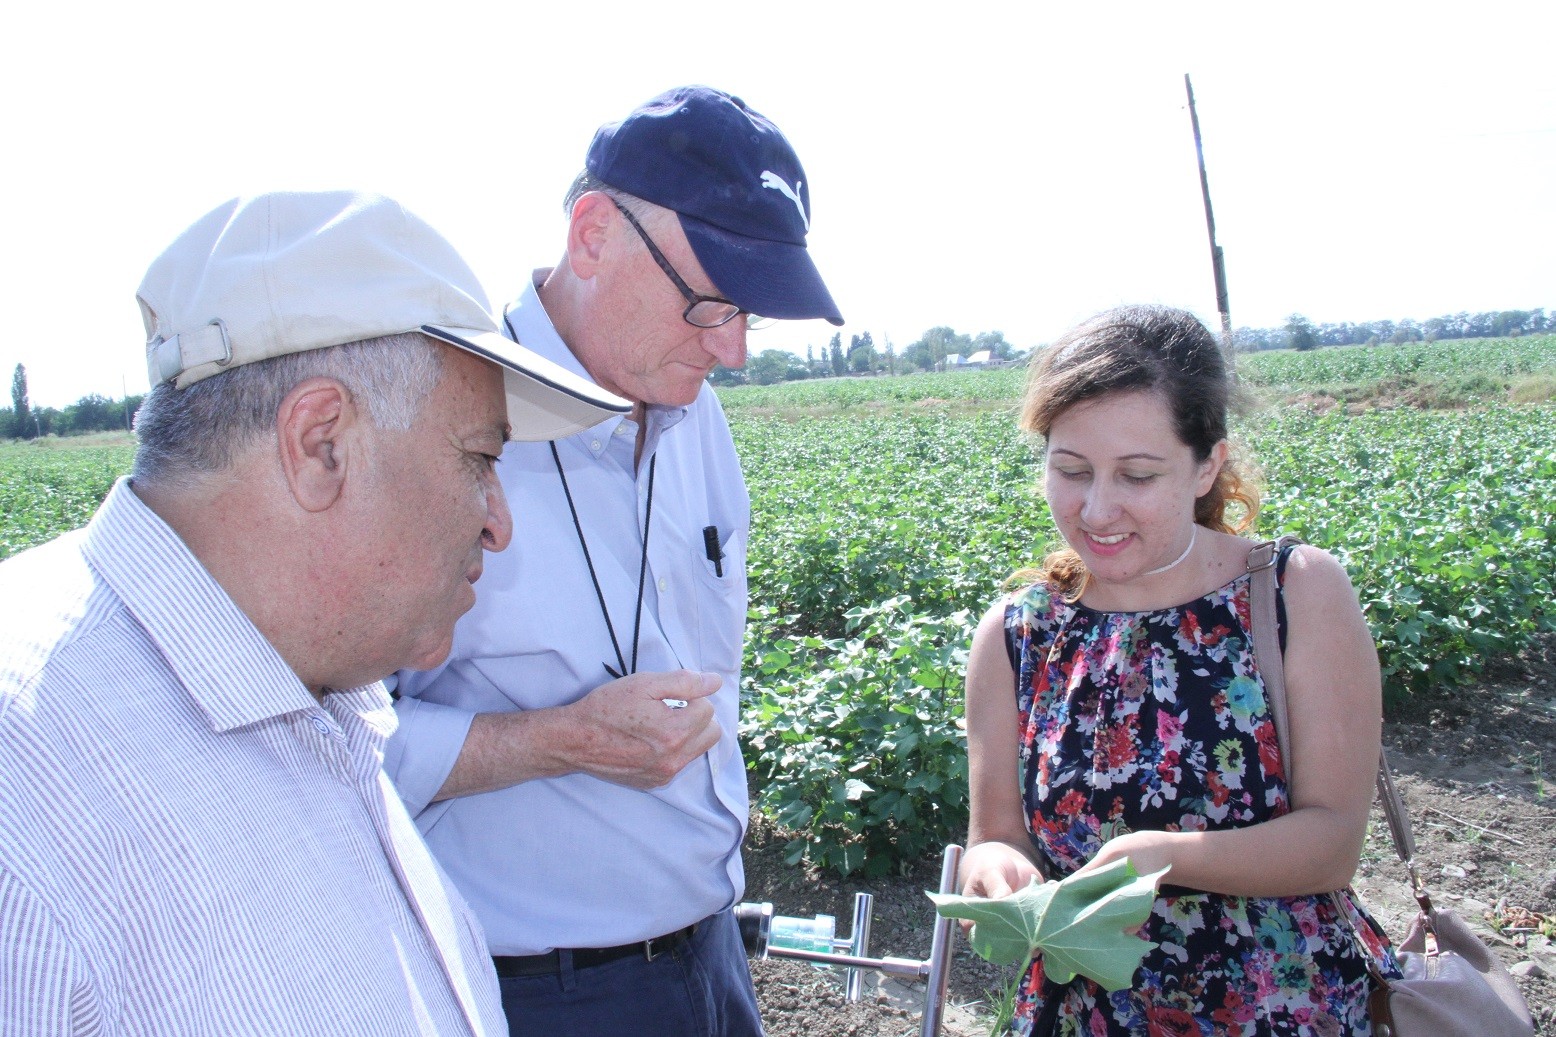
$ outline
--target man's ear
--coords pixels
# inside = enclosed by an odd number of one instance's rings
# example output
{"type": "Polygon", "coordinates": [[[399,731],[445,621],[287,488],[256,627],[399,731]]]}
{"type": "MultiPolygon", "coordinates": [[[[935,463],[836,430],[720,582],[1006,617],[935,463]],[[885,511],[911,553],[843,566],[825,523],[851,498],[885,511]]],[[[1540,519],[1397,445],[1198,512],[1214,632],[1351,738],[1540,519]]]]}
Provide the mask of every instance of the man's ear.
{"type": "Polygon", "coordinates": [[[351,433],[360,416],[350,393],[342,383],[332,378],[314,377],[299,383],[284,398],[277,412],[276,427],[280,463],[292,496],[303,510],[316,513],[326,510],[340,497],[344,487],[350,456],[351,433]]]}
{"type": "Polygon", "coordinates": [[[567,256],[574,275],[583,280],[591,279],[600,265],[616,211],[614,201],[602,191],[586,192],[575,201],[570,218],[567,242],[567,256]]]}

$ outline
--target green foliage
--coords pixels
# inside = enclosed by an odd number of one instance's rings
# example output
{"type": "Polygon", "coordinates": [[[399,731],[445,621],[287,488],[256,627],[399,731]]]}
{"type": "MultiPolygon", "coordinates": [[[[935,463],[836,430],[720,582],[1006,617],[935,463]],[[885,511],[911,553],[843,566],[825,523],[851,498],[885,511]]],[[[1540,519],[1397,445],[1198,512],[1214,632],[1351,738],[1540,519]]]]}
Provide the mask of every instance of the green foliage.
{"type": "Polygon", "coordinates": [[[753,531],[749,565],[754,599],[764,611],[753,637],[757,646],[770,634],[843,635],[847,611],[906,594],[917,612],[940,616],[986,606],[1011,568],[1032,558],[1035,544],[1047,540],[1052,528],[1043,504],[1032,492],[1037,476],[1033,454],[1006,413],[980,414],[961,419],[935,413],[907,417],[816,420],[793,424],[769,419],[735,421],[733,429],[753,498],[753,531]]]}
{"type": "Polygon", "coordinates": [[[1375,347],[1338,347],[1305,351],[1264,352],[1238,358],[1239,375],[1250,384],[1286,392],[1350,385],[1363,385],[1401,376],[1457,378],[1472,373],[1499,380],[1556,369],[1556,334],[1514,339],[1483,339],[1433,343],[1417,342],[1375,347]]]}
{"type": "Polygon", "coordinates": [[[1058,882],[1044,882],[1035,878],[1023,889],[999,899],[928,893],[940,916],[974,921],[969,941],[975,952],[995,964],[1020,964],[1040,952],[1044,957],[1045,975],[1060,984],[1082,974],[1109,990],[1127,989],[1145,954],[1156,945],[1133,932],[1149,917],[1159,885],[1168,868],[1140,877],[1127,857],[1086,873],[1071,875],[1058,882]]]}
{"type": "Polygon", "coordinates": [[[743,386],[720,390],[719,397],[729,416],[766,414],[791,415],[863,413],[872,415],[893,407],[943,408],[945,403],[1003,410],[1007,416],[1007,427],[1013,425],[1013,409],[1026,374],[1024,367],[959,372],[916,373],[890,378],[861,378],[831,379],[764,386],[743,386]]]}
{"type": "Polygon", "coordinates": [[[0,446],[0,527],[0,558],[6,557],[86,523],[118,477],[128,472],[133,456],[132,447],[89,447],[67,450],[42,449],[35,444],[0,446]]]}
{"type": "Polygon", "coordinates": [[[881,875],[896,870],[961,837],[968,819],[966,739],[956,720],[960,712],[960,685],[972,629],[966,612],[939,618],[912,615],[904,597],[849,611],[847,636],[780,638],[765,645],[747,670],[741,732],[761,809],[784,827],[802,834],[788,845],[790,863],[806,858],[844,874],[881,875]]]}
{"type": "Polygon", "coordinates": [[[1397,705],[1409,694],[1442,694],[1476,680],[1496,658],[1517,653],[1534,631],[1556,629],[1551,603],[1556,592],[1556,465],[1550,409],[1492,408],[1470,414],[1408,411],[1374,412],[1354,417],[1315,417],[1299,411],[1283,412],[1254,434],[1255,451],[1268,479],[1264,527],[1292,532],[1335,553],[1351,573],[1380,652],[1387,703],[1397,705]]]}

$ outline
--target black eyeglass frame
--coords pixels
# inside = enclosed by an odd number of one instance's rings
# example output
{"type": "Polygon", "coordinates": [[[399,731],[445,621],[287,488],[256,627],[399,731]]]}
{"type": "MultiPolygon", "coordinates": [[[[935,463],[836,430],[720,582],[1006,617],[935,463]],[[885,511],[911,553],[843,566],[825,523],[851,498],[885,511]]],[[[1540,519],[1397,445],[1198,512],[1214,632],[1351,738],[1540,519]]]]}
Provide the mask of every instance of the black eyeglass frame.
{"type": "Polygon", "coordinates": [[[695,327],[707,329],[720,327],[742,314],[746,316],[748,330],[756,330],[771,323],[771,319],[744,310],[731,300],[720,297],[703,295],[692,290],[677,272],[633,214],[617,198],[611,197],[611,201],[644,243],[655,262],[673,283],[687,303],[682,315],[685,322],[695,327]],[[730,313],[710,323],[694,319],[692,315],[696,308],[705,304],[733,307],[730,313]]]}

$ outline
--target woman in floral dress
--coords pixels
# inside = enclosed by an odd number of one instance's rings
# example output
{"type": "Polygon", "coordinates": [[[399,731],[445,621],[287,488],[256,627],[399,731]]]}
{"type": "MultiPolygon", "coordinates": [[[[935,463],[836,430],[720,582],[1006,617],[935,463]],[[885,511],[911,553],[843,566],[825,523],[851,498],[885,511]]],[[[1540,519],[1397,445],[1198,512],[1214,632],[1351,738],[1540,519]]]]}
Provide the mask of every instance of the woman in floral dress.
{"type": "Polygon", "coordinates": [[[1308,545],[1284,552],[1277,567],[1292,759],[1283,760],[1251,645],[1247,555],[1255,542],[1238,536],[1231,512],[1246,526],[1257,511],[1257,494],[1228,450],[1230,375],[1218,343],[1195,316],[1163,307],[1125,307],[1095,317],[1063,337],[1034,367],[1023,399],[1021,426],[1044,441],[1044,496],[1068,549],[1049,556],[985,615],[975,635],[966,682],[973,820],[962,866],[963,893],[993,897],[1128,857],[1141,874],[1171,866],[1141,935],[1153,943],[1128,989],[1108,993],[1084,977],[1062,986],[1045,978],[1041,956],[1031,963],[1019,989],[1012,1032],[1025,1035],[1369,1035],[1367,956],[1387,974],[1398,974],[1391,950],[1348,891],[1364,837],[1380,740],[1380,682],[1376,653],[1346,572],[1330,555],[1308,545]]]}

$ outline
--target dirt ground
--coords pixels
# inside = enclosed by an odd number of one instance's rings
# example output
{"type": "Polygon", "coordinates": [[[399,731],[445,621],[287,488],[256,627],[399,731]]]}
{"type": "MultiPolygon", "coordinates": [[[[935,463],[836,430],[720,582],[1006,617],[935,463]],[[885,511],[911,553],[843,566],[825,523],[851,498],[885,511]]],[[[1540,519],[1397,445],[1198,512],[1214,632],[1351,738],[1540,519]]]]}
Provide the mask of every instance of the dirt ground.
{"type": "MultiPolygon", "coordinates": [[[[1556,1037],[1556,637],[1547,637],[1521,658],[1505,663],[1482,688],[1411,712],[1385,725],[1385,741],[1398,785],[1412,816],[1419,867],[1436,904],[1452,908],[1473,926],[1513,972],[1535,1018],[1537,1034],[1556,1037]]],[[[758,818],[747,844],[747,901],[771,901],[782,915],[833,914],[841,937],[847,935],[855,892],[874,894],[871,955],[922,959],[928,956],[934,909],[923,893],[939,888],[940,859],[920,861],[907,876],[885,880],[842,880],[784,864],[784,836],[758,818]]],[[[840,970],[822,970],[789,959],[752,962],[768,1037],[915,1037],[920,1034],[924,985],[869,974],[859,1003],[844,1002],[840,970]]],[[[1377,806],[1354,885],[1390,934],[1401,940],[1415,911],[1402,866],[1394,854],[1377,806]]],[[[991,1031],[990,1003],[1010,974],[977,958],[960,939],[956,946],[941,1033],[944,1037],[982,1037],[991,1031]]]]}

